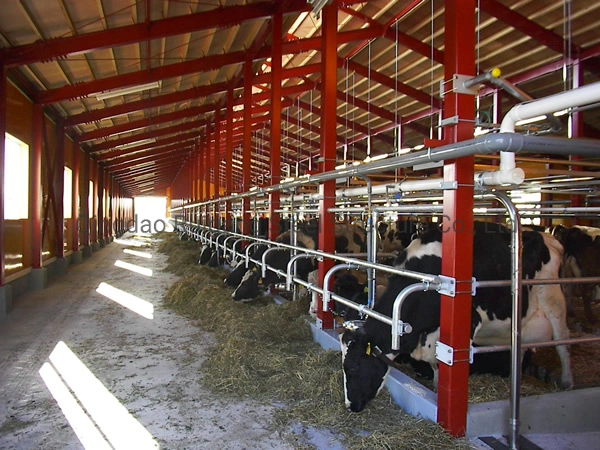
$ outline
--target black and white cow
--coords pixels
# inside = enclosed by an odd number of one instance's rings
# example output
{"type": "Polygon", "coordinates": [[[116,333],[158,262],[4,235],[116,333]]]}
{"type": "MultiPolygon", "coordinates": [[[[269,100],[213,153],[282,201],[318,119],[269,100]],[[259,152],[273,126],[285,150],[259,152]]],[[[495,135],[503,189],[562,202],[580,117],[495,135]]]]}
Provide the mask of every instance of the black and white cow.
{"type": "MultiPolygon", "coordinates": [[[[262,276],[261,270],[255,263],[251,263],[245,272],[239,284],[232,294],[232,300],[246,302],[252,300],[260,295],[262,286],[267,286],[280,282],[281,278],[274,272],[267,270],[264,279],[262,276]]],[[[285,271],[287,268],[287,264],[291,257],[291,251],[283,248],[268,253],[265,259],[266,264],[279,270],[285,271]]],[[[304,258],[297,261],[296,268],[296,273],[299,278],[307,279],[309,273],[315,270],[314,260],[304,258]]],[[[316,245],[314,240],[309,236],[298,230],[297,235],[297,246],[315,250],[316,245]]],[[[279,235],[274,242],[290,245],[291,236],[289,231],[279,235]]],[[[260,260],[268,247],[264,246],[253,254],[253,259],[260,260]]]]}
{"type": "Polygon", "coordinates": [[[198,263],[202,265],[206,265],[210,260],[212,256],[213,252],[213,250],[210,246],[206,244],[201,249],[201,250],[198,263]]]}
{"type": "MultiPolygon", "coordinates": [[[[271,271],[267,271],[265,280],[261,276],[261,272],[258,267],[251,267],[244,275],[241,282],[233,293],[232,298],[237,301],[247,301],[256,298],[260,293],[260,286],[266,286],[283,281],[280,276],[271,271]]],[[[366,251],[366,233],[360,227],[350,227],[341,225],[335,227],[335,250],[339,253],[358,253],[366,251]]],[[[317,248],[319,226],[317,221],[306,221],[298,224],[296,236],[298,246],[313,250],[317,248]]],[[[266,257],[266,265],[285,271],[291,255],[289,250],[283,249],[269,252],[266,257]]],[[[296,262],[296,276],[304,280],[308,280],[308,274],[316,269],[316,265],[313,259],[303,258],[296,262]]],[[[291,233],[287,231],[276,238],[276,242],[290,244],[291,233]]]]}
{"type": "MultiPolygon", "coordinates": [[[[560,275],[564,278],[596,277],[600,276],[600,229],[592,227],[578,225],[568,228],[558,225],[551,230],[564,247],[564,257],[560,275]]],[[[580,284],[564,284],[563,289],[566,299],[569,316],[575,316],[572,302],[574,298],[580,296],[583,301],[585,318],[591,323],[595,323],[597,319],[593,313],[591,304],[595,285],[586,283],[580,284]]]]}
{"type": "Polygon", "coordinates": [[[426,230],[432,224],[412,219],[398,219],[397,221],[389,223],[387,222],[380,222],[377,227],[379,239],[379,249],[385,253],[400,252],[409,245],[411,241],[426,230]]]}
{"type": "MultiPolygon", "coordinates": [[[[242,258],[233,268],[233,269],[229,274],[224,280],[225,285],[233,288],[237,287],[241,282],[246,272],[256,266],[254,262],[250,262],[247,268],[245,258],[242,258]]],[[[249,255],[252,259],[259,260],[261,259],[263,254],[268,247],[267,245],[263,244],[258,244],[258,245],[251,247],[249,255]]]]}
{"type": "MultiPolygon", "coordinates": [[[[335,276],[332,292],[356,303],[362,304],[366,305],[368,300],[367,279],[366,273],[362,271],[345,271],[335,276]]],[[[334,306],[334,314],[346,320],[356,320],[360,319],[359,312],[355,309],[346,306],[335,301],[334,306]]],[[[383,294],[387,285],[387,276],[378,275],[376,278],[376,297],[383,294]]],[[[311,304],[310,314],[315,316],[317,305],[311,304]]]]}
{"type": "MultiPolygon", "coordinates": [[[[398,354],[391,351],[391,326],[368,317],[363,327],[356,331],[346,331],[340,336],[344,376],[346,406],[352,411],[361,411],[383,386],[389,368],[387,364],[374,356],[376,348],[392,359],[398,354]]],[[[440,294],[434,291],[412,293],[404,302],[401,313],[401,319],[412,326],[412,331],[401,337],[400,353],[429,363],[437,376],[437,361],[435,357],[435,343],[439,338],[440,314],[440,294]]],[[[523,302],[522,335],[523,343],[563,339],[568,338],[565,299],[559,285],[541,285],[524,288],[523,302]]],[[[498,287],[478,288],[472,299],[472,322],[464,325],[470,327],[473,345],[509,344],[511,336],[511,287],[498,287]]],[[[504,227],[476,222],[473,228],[473,276],[478,280],[506,280],[511,278],[510,232],[504,227]]],[[[548,233],[523,232],[523,266],[524,278],[546,279],[557,278],[562,257],[562,245],[548,233]]],[[[439,274],[441,270],[442,231],[437,228],[429,230],[410,244],[398,259],[397,267],[423,273],[439,274]]],[[[402,276],[392,275],[387,290],[376,303],[374,309],[391,318],[393,303],[401,290],[416,281],[402,276]]],[[[565,389],[573,385],[569,354],[566,346],[557,346],[562,368],[561,384],[565,389]]]]}

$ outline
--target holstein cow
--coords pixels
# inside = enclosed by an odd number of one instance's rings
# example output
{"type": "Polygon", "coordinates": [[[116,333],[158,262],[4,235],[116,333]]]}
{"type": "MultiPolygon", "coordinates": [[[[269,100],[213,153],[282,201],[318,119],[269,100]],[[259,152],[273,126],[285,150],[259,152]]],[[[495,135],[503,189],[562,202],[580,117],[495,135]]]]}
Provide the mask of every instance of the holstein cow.
{"type": "MultiPolygon", "coordinates": [[[[246,272],[242,280],[231,296],[235,301],[247,301],[256,298],[260,292],[259,285],[267,286],[282,281],[281,277],[271,271],[267,270],[266,278],[262,280],[260,271],[258,267],[253,267],[246,272]]],[[[356,253],[366,251],[365,233],[363,229],[343,226],[336,226],[335,233],[335,250],[339,253],[356,253]]],[[[308,221],[297,224],[297,246],[313,250],[317,248],[319,226],[317,221],[308,221]]],[[[282,249],[268,253],[266,259],[267,265],[285,271],[291,257],[289,250],[282,249]]],[[[316,266],[313,259],[303,258],[296,261],[296,276],[307,281],[309,273],[315,270],[316,266]]],[[[289,231],[277,236],[276,242],[290,244],[291,235],[289,231]]]]}
{"type": "MultiPolygon", "coordinates": [[[[391,351],[391,327],[369,317],[361,329],[354,331],[347,330],[340,336],[345,387],[346,406],[352,411],[361,411],[383,386],[389,368],[383,358],[375,357],[382,354],[393,360],[398,354],[391,351]]],[[[440,294],[434,291],[423,291],[409,295],[402,306],[401,319],[412,326],[412,331],[402,336],[399,353],[430,363],[437,381],[437,361],[435,357],[435,343],[439,338],[440,314],[440,294]]],[[[566,323],[566,309],[564,296],[559,285],[542,285],[523,288],[522,343],[567,339],[569,334],[566,323]]],[[[511,336],[511,287],[498,287],[478,288],[472,299],[472,321],[463,325],[470,327],[473,345],[509,344],[511,336]]],[[[508,280],[511,273],[510,234],[505,227],[475,222],[473,229],[473,276],[478,280],[508,280]]],[[[523,278],[545,279],[557,277],[562,256],[562,246],[552,235],[538,232],[523,232],[523,278]]],[[[439,274],[441,270],[442,233],[439,227],[428,231],[412,242],[398,258],[397,267],[422,273],[439,274]]],[[[387,290],[376,303],[374,309],[391,318],[393,303],[401,290],[416,281],[402,276],[392,275],[387,290]]],[[[565,389],[573,385],[569,355],[566,346],[557,346],[562,368],[561,384],[565,389]]]]}
{"type": "MultiPolygon", "coordinates": [[[[586,226],[575,226],[568,228],[559,225],[550,230],[558,239],[564,247],[564,257],[560,275],[564,278],[595,277],[600,276],[600,229],[586,226]]],[[[563,290],[566,296],[568,313],[571,317],[575,315],[572,303],[573,297],[582,296],[585,316],[590,323],[595,323],[597,319],[592,310],[591,305],[595,284],[583,283],[578,285],[570,284],[563,284],[563,290]]]]}
{"type": "Polygon", "coordinates": [[[202,265],[204,265],[208,263],[211,258],[213,253],[213,249],[208,245],[203,245],[202,249],[201,250],[199,259],[198,263],[202,265]]]}
{"type": "MultiPolygon", "coordinates": [[[[362,304],[366,305],[368,300],[367,281],[367,276],[365,272],[361,271],[346,271],[338,274],[335,278],[332,292],[356,303],[362,304]]],[[[360,319],[359,311],[339,303],[335,302],[334,314],[347,320],[355,320],[360,319]]],[[[379,274],[376,278],[376,297],[383,294],[387,285],[387,277],[379,274]]],[[[310,313],[314,315],[316,312],[316,304],[311,309],[310,313]]]]}
{"type": "MultiPolygon", "coordinates": [[[[232,294],[233,300],[245,302],[250,301],[257,297],[261,291],[261,286],[268,286],[281,281],[280,277],[274,272],[267,270],[265,278],[262,278],[260,268],[253,262],[245,272],[239,284],[232,294]]],[[[284,249],[269,252],[265,259],[266,264],[280,270],[286,270],[288,262],[290,258],[290,250],[284,249]]],[[[297,276],[306,280],[309,272],[315,269],[314,263],[312,259],[300,259],[296,266],[297,276]]],[[[309,236],[298,230],[297,237],[297,246],[315,250],[315,241],[309,236]]],[[[289,245],[291,240],[290,231],[280,234],[276,239],[275,242],[289,245]]],[[[253,254],[253,259],[260,260],[267,249],[266,245],[261,251],[258,251],[253,254]]]]}
{"type": "MultiPolygon", "coordinates": [[[[245,273],[250,270],[256,266],[256,264],[250,261],[247,268],[245,258],[242,258],[235,266],[228,276],[224,280],[225,285],[233,288],[237,287],[243,279],[245,273]]],[[[260,260],[264,252],[268,247],[267,245],[263,244],[258,244],[258,245],[251,247],[249,256],[256,260],[260,260]]]]}
{"type": "Polygon", "coordinates": [[[377,227],[379,238],[379,249],[383,252],[388,253],[401,251],[409,245],[412,240],[424,232],[431,224],[412,219],[399,219],[395,222],[390,223],[384,222],[380,222],[377,227]]]}

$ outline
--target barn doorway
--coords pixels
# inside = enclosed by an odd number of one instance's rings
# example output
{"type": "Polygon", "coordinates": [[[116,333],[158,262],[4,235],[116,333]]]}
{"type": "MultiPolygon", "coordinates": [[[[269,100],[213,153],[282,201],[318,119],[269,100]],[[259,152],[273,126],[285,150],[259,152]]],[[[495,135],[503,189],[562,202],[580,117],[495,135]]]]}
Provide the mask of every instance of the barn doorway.
{"type": "Polygon", "coordinates": [[[164,231],[173,231],[172,227],[168,222],[166,217],[167,213],[167,198],[164,196],[136,196],[134,199],[134,210],[135,214],[133,227],[130,227],[130,231],[139,234],[148,235],[164,231]]]}

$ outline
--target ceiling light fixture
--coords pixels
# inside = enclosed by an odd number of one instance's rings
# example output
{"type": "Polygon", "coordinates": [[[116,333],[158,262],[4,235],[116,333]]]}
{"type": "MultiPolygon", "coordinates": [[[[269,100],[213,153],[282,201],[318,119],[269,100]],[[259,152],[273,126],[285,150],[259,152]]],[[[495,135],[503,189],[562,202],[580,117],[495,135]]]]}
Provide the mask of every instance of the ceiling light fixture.
{"type": "Polygon", "coordinates": [[[108,99],[124,95],[131,94],[151,89],[160,88],[161,84],[160,80],[154,82],[135,86],[131,86],[119,89],[111,90],[95,94],[96,99],[99,101],[108,99]]]}

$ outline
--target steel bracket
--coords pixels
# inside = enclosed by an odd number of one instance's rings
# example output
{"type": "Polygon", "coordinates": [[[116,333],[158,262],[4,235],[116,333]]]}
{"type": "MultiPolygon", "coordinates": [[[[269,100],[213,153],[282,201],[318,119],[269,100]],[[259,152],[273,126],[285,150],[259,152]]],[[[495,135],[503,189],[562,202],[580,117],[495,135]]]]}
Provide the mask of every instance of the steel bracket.
{"type": "Polygon", "coordinates": [[[440,186],[442,190],[456,190],[458,187],[458,182],[456,181],[444,181],[440,183],[440,186]]]}
{"type": "Polygon", "coordinates": [[[465,82],[470,81],[473,77],[472,75],[468,75],[454,74],[452,81],[452,91],[456,93],[472,95],[474,96],[477,95],[478,91],[475,87],[469,88],[465,88],[465,82]]]}
{"type": "Polygon", "coordinates": [[[455,278],[450,277],[441,275],[437,275],[440,281],[440,286],[437,290],[438,293],[451,297],[455,297],[456,293],[456,282],[455,278]]]}
{"type": "Polygon", "coordinates": [[[436,341],[435,352],[437,360],[449,366],[452,366],[454,361],[454,349],[451,347],[439,341],[436,341]]]}
{"type": "Polygon", "coordinates": [[[456,115],[441,120],[439,124],[440,128],[441,127],[452,125],[455,125],[459,123],[459,117],[460,116],[456,115]]]}

